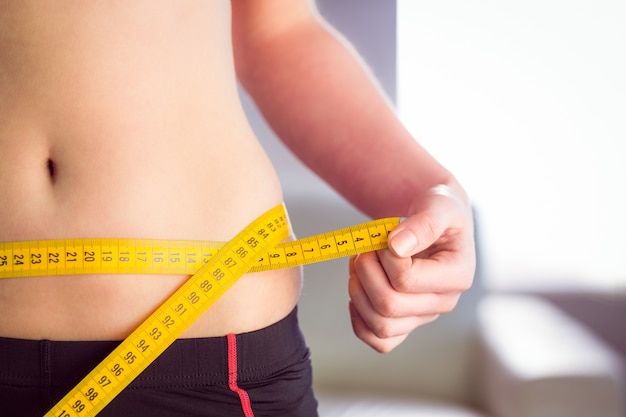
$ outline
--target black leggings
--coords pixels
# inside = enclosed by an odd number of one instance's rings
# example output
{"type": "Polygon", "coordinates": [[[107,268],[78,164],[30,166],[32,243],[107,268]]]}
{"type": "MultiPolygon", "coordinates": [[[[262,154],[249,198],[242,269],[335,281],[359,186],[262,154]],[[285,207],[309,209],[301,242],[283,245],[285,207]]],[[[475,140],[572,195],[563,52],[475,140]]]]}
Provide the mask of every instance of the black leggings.
{"type": "MultiPolygon", "coordinates": [[[[296,309],[289,316],[275,324],[259,331],[222,337],[177,340],[98,415],[102,417],[160,417],[201,416],[205,417],[252,416],[277,416],[302,417],[317,416],[317,403],[312,392],[312,374],[308,351],[298,325],[296,309]]],[[[0,338],[0,415],[11,417],[41,417],[120,343],[118,342],[74,342],[40,341],[0,338]]]]}

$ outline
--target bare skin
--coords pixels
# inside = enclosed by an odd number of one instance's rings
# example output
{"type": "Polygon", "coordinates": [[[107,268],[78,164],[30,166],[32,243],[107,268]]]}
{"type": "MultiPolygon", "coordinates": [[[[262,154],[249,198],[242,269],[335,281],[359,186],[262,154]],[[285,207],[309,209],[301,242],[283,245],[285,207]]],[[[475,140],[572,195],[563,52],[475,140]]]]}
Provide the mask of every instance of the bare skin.
{"type": "MultiPolygon", "coordinates": [[[[166,2],[155,8],[153,2],[34,2],[18,0],[0,4],[0,241],[88,237],[131,237],[227,240],[254,218],[282,201],[281,190],[272,166],[250,128],[238,100],[230,39],[229,2],[166,2]]],[[[91,276],[6,279],[0,281],[0,336],[34,339],[77,340],[113,340],[125,337],[187,278],[182,276],[91,276]]],[[[183,337],[213,336],[262,328],[288,315],[298,300],[300,282],[298,269],[247,275],[186,333],[183,337]]]]}
{"type": "MultiPolygon", "coordinates": [[[[0,241],[73,237],[141,237],[227,240],[254,218],[283,199],[274,170],[250,128],[242,110],[236,90],[237,77],[280,138],[311,169],[369,217],[402,216],[407,218],[389,237],[390,249],[352,257],[348,272],[349,313],[355,335],[378,352],[387,352],[400,345],[413,330],[454,309],[460,296],[472,283],[475,264],[472,212],[468,196],[454,176],[437,161],[408,133],[365,65],[349,44],[318,15],[313,0],[112,1],[105,2],[8,0],[0,3],[0,241]]],[[[61,339],[117,339],[125,336],[186,278],[172,276],[83,276],[12,279],[0,281],[0,336],[61,339]]],[[[188,337],[219,335],[261,328],[284,317],[296,305],[302,281],[298,269],[247,275],[184,335],[188,337]]]]}

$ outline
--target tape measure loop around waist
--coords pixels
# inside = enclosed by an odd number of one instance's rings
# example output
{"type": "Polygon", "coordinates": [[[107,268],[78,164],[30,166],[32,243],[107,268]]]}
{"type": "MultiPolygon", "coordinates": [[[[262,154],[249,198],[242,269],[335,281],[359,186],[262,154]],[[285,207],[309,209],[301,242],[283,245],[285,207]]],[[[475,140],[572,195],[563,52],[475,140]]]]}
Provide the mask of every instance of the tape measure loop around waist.
{"type": "Polygon", "coordinates": [[[389,232],[400,222],[399,218],[381,219],[319,235],[279,244],[290,235],[287,217],[282,204],[270,210],[226,243],[174,240],[106,239],[81,239],[34,241],[0,243],[0,278],[16,278],[34,276],[123,273],[132,274],[187,274],[192,276],[61,400],[43,417],[94,417],[124,389],[163,352],[246,272],[285,268],[333,259],[385,248],[389,232]]]}

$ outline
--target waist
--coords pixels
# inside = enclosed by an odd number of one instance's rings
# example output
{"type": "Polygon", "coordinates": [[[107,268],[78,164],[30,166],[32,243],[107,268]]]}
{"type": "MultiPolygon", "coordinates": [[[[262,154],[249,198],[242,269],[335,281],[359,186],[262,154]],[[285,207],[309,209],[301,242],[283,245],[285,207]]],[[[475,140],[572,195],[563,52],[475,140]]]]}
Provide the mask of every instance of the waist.
{"type": "MultiPolygon", "coordinates": [[[[168,275],[77,275],[60,277],[32,277],[0,280],[0,316],[10,318],[0,322],[0,336],[28,339],[73,340],[121,340],[127,336],[188,279],[188,276],[168,275]]],[[[246,274],[204,314],[183,333],[182,338],[223,336],[227,334],[253,331],[270,325],[286,315],[297,304],[301,286],[301,275],[299,267],[281,270],[246,274]]]]}
{"type": "MultiPolygon", "coordinates": [[[[75,340],[100,340],[123,339],[133,330],[189,277],[185,275],[116,275],[84,275],[44,277],[32,277],[0,280],[0,315],[12,319],[0,322],[0,336],[32,339],[75,340]]],[[[204,337],[251,331],[270,325],[289,312],[297,304],[301,284],[300,269],[294,268],[284,270],[247,274],[204,315],[184,333],[182,337],[204,337]]],[[[181,218],[188,222],[198,221],[201,227],[207,220],[180,212],[181,218]]],[[[229,216],[244,218],[243,223],[249,222],[244,212],[235,213],[231,210],[223,215],[226,223],[229,216]]],[[[97,233],[107,233],[106,223],[97,225],[97,233]]],[[[169,225],[171,233],[181,233],[174,223],[169,225]]],[[[222,240],[228,240],[239,230],[235,230],[222,240]]],[[[124,220],[126,214],[120,212],[119,217],[124,220]]],[[[75,224],[68,223],[67,227],[71,229],[75,224]]],[[[231,219],[235,224],[241,219],[231,219]]]]}
{"type": "MultiPolygon", "coordinates": [[[[245,128],[233,126],[233,131],[217,138],[218,130],[199,129],[204,134],[193,134],[193,127],[187,127],[180,138],[170,132],[161,132],[153,147],[148,147],[149,137],[112,138],[97,147],[93,138],[78,137],[56,140],[37,135],[34,141],[10,139],[0,134],[0,144],[7,144],[9,149],[0,155],[0,194],[4,203],[0,206],[0,241],[11,241],[103,237],[121,237],[227,241],[264,211],[282,201],[282,192],[271,163],[253,135],[245,128]],[[47,160],[53,164],[52,175],[46,164],[47,160]]],[[[0,322],[0,336],[34,339],[47,338],[61,340],[100,340],[124,338],[189,277],[181,275],[85,275],[64,277],[37,277],[0,280],[0,315],[12,319],[0,322]]],[[[254,330],[273,323],[293,308],[299,296],[300,282],[299,269],[248,274],[182,336],[187,337],[215,336],[254,330]]]]}

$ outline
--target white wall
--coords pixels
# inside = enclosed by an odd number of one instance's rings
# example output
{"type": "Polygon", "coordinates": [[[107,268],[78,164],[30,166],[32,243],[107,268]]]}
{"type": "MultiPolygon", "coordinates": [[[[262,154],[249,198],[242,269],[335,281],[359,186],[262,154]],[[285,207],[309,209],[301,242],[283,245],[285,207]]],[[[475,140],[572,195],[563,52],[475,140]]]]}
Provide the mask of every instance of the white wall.
{"type": "Polygon", "coordinates": [[[403,119],[418,139],[457,174],[470,192],[478,210],[485,260],[485,281],[491,288],[545,289],[610,292],[626,290],[626,78],[626,3],[622,0],[492,0],[470,1],[458,0],[424,1],[398,0],[398,102],[403,119]]]}

